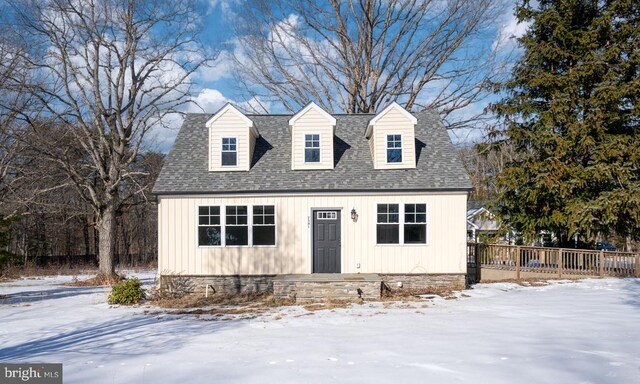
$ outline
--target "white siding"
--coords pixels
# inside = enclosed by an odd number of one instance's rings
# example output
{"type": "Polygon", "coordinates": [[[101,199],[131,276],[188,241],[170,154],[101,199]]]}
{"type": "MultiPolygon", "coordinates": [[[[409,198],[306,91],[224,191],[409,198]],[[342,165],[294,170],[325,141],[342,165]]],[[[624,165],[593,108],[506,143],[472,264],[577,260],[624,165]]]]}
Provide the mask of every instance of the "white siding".
{"type": "Polygon", "coordinates": [[[232,110],[228,110],[216,119],[209,128],[209,171],[247,171],[250,169],[252,156],[256,138],[251,132],[242,116],[232,110]],[[233,167],[225,166],[221,166],[221,157],[222,137],[236,137],[238,154],[237,166],[233,167]]]}
{"type": "Polygon", "coordinates": [[[334,149],[333,144],[334,128],[320,112],[312,108],[298,118],[291,130],[292,138],[292,170],[315,169],[334,169],[334,157],[333,159],[334,149]],[[305,163],[304,150],[305,152],[305,134],[320,134],[320,163],[305,163]]]}
{"type": "Polygon", "coordinates": [[[373,133],[369,140],[374,149],[373,158],[375,169],[416,168],[415,149],[415,133],[413,124],[406,116],[396,109],[392,108],[380,118],[373,127],[373,133]],[[386,149],[387,143],[387,135],[398,134],[402,135],[402,163],[387,163],[386,149]]]}
{"type": "Polygon", "coordinates": [[[272,274],[311,273],[312,257],[310,214],[313,208],[340,208],[342,217],[341,254],[343,273],[466,273],[466,193],[448,194],[428,194],[382,195],[321,195],[212,197],[160,197],[159,202],[159,272],[164,273],[177,273],[193,275],[258,274],[272,274]],[[276,205],[277,243],[275,247],[197,247],[197,206],[202,205],[252,205],[257,204],[276,205]],[[425,203],[427,207],[427,245],[376,245],[376,203],[425,203]],[[355,208],[359,216],[357,222],[350,220],[350,211],[355,208]]]}

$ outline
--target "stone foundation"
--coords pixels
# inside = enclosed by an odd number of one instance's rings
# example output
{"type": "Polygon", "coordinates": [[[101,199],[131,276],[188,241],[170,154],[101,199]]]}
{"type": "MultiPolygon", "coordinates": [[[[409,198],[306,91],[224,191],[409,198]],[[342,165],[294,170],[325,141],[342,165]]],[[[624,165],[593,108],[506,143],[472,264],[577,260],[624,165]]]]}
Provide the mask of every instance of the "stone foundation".
{"type": "Polygon", "coordinates": [[[380,276],[384,282],[388,285],[391,290],[404,289],[411,289],[438,292],[436,291],[449,290],[462,290],[466,288],[466,274],[380,274],[380,276]],[[398,282],[402,282],[402,287],[398,288],[398,282]]]}
{"type": "Polygon", "coordinates": [[[160,278],[160,284],[167,284],[171,279],[175,280],[177,284],[188,286],[188,291],[192,293],[199,293],[204,294],[208,287],[209,294],[218,293],[229,294],[250,293],[273,292],[273,280],[276,275],[209,275],[205,276],[187,275],[162,275],[160,278]],[[181,283],[185,280],[185,284],[181,283]]]}
{"type": "Polygon", "coordinates": [[[208,294],[271,293],[280,298],[295,298],[301,301],[325,299],[329,298],[336,299],[379,299],[381,294],[381,283],[384,282],[391,290],[406,289],[436,292],[444,290],[461,290],[466,288],[466,274],[351,274],[319,275],[308,274],[308,275],[212,275],[205,276],[187,275],[160,275],[160,284],[165,286],[172,284],[182,292],[187,292],[203,294],[208,290],[208,294]],[[402,287],[398,288],[398,282],[402,282],[402,287]]]}

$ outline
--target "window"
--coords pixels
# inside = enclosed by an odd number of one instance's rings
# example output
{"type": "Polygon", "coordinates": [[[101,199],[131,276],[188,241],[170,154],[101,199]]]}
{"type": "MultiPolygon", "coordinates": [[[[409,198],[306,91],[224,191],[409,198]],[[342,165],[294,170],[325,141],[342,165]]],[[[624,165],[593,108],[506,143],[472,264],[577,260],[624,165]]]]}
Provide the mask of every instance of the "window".
{"type": "Polygon", "coordinates": [[[427,244],[427,239],[426,208],[426,204],[403,204],[401,208],[399,204],[377,204],[377,223],[376,228],[377,244],[427,244]]]}
{"type": "Polygon", "coordinates": [[[322,220],[336,220],[337,218],[337,212],[333,211],[318,211],[317,214],[317,219],[322,220]]]}
{"type": "Polygon", "coordinates": [[[237,166],[237,138],[222,138],[222,166],[237,166]]]}
{"type": "Polygon", "coordinates": [[[225,245],[248,245],[248,215],[247,206],[226,206],[225,225],[225,245]]]}
{"type": "Polygon", "coordinates": [[[402,163],[402,135],[387,135],[387,163],[402,163]]]}
{"type": "Polygon", "coordinates": [[[320,162],[320,134],[305,134],[305,162],[308,163],[320,162]]]}
{"type": "Polygon", "coordinates": [[[275,205],[231,205],[229,206],[198,206],[197,236],[198,246],[276,246],[276,222],[275,205]]]}
{"type": "Polygon", "coordinates": [[[405,211],[404,214],[404,244],[426,244],[426,204],[404,204],[405,211]]]}
{"type": "Polygon", "coordinates": [[[220,206],[200,206],[198,213],[198,246],[221,246],[221,234],[220,211],[220,206]]]}
{"type": "Polygon", "coordinates": [[[377,204],[377,244],[399,244],[399,204],[377,204]]]}
{"type": "Polygon", "coordinates": [[[275,210],[273,205],[258,205],[253,207],[253,225],[252,229],[253,239],[253,245],[275,245],[275,210]]]}

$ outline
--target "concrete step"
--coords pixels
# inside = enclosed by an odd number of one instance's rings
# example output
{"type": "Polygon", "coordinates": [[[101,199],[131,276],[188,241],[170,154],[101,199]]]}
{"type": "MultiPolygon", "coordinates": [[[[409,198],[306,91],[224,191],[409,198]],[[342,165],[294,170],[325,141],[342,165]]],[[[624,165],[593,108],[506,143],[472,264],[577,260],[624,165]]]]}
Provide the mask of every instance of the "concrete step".
{"type": "Polygon", "coordinates": [[[342,300],[351,300],[360,298],[367,299],[376,299],[380,297],[381,285],[382,279],[376,274],[314,274],[310,275],[284,275],[274,279],[274,296],[282,298],[295,296],[297,300],[301,301],[342,300]]]}

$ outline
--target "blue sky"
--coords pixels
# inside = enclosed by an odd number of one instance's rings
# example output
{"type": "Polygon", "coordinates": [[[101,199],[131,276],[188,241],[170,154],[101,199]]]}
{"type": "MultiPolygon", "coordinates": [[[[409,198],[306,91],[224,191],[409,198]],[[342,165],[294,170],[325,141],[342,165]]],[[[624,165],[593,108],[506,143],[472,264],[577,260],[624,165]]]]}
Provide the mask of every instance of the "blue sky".
{"type": "MultiPolygon", "coordinates": [[[[231,58],[233,35],[234,12],[242,0],[210,0],[202,5],[205,10],[202,21],[204,28],[203,38],[206,44],[222,48],[219,58],[212,67],[201,69],[193,79],[195,85],[193,99],[197,105],[190,106],[187,112],[197,112],[214,113],[226,103],[230,102],[242,107],[246,100],[246,95],[234,84],[233,73],[234,65],[231,58]]],[[[490,44],[493,50],[513,51],[516,46],[515,37],[521,36],[526,31],[526,25],[518,24],[514,16],[512,2],[507,2],[504,7],[504,14],[498,17],[499,22],[493,31],[489,31],[489,35],[481,38],[494,40],[490,44]]],[[[152,140],[156,141],[155,147],[159,150],[165,152],[170,148],[182,120],[178,119],[171,126],[172,128],[156,132],[152,140]]],[[[477,131],[466,130],[462,131],[450,132],[453,141],[458,143],[478,140],[482,134],[477,131]]],[[[489,101],[497,99],[493,97],[471,105],[463,113],[471,113],[482,110],[489,101]]],[[[274,113],[285,112],[277,105],[269,105],[269,112],[274,113]]],[[[487,39],[481,44],[488,47],[487,39]]]]}

